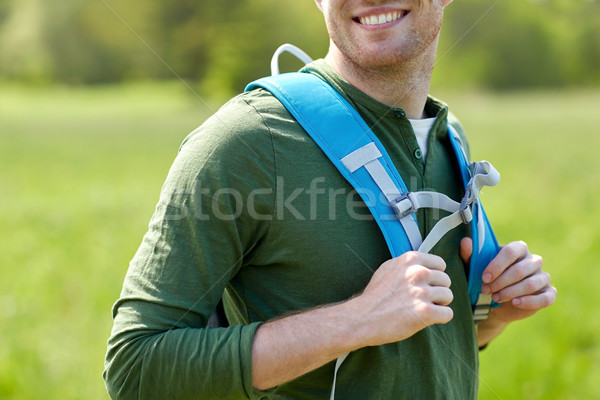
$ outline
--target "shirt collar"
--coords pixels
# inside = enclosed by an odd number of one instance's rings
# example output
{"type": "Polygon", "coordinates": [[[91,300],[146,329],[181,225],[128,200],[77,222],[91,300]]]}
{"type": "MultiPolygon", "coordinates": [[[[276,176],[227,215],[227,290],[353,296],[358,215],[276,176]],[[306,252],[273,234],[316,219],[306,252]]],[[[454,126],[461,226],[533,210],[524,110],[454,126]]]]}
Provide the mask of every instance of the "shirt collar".
{"type": "MultiPolygon", "coordinates": [[[[319,76],[331,85],[336,90],[360,112],[361,105],[382,118],[390,117],[391,118],[399,112],[404,113],[404,109],[391,107],[376,100],[349,83],[340,75],[323,59],[319,59],[309,64],[302,69],[301,72],[308,72],[319,76]]],[[[428,96],[425,107],[426,114],[430,117],[435,117],[434,129],[439,134],[446,134],[446,129],[438,129],[442,126],[445,126],[447,122],[448,108],[445,103],[431,96],[428,96]]]]}

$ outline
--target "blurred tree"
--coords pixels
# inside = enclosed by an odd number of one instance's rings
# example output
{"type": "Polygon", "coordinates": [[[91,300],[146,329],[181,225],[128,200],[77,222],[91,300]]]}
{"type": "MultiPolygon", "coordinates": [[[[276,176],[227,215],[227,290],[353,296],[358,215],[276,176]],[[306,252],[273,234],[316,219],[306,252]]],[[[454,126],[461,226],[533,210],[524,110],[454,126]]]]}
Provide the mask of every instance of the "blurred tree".
{"type": "MultiPolygon", "coordinates": [[[[32,82],[56,81],[71,84],[107,83],[136,79],[174,79],[176,74],[203,91],[221,96],[240,91],[248,81],[267,74],[271,55],[277,46],[285,42],[297,44],[317,59],[325,54],[329,42],[321,16],[313,1],[273,0],[226,0],[207,2],[187,0],[130,0],[124,3],[113,0],[22,0],[18,1],[0,0],[0,76],[32,82]]],[[[447,10],[434,84],[459,86],[474,85],[500,89],[529,87],[600,84],[600,1],[535,0],[525,2],[489,0],[460,0],[450,5],[447,10]]],[[[298,69],[299,64],[283,57],[283,69],[298,69]]]]}
{"type": "Polygon", "coordinates": [[[552,47],[552,39],[543,25],[532,23],[532,20],[500,12],[493,15],[486,23],[488,28],[493,27],[483,34],[487,37],[485,50],[482,56],[486,60],[485,67],[487,72],[484,78],[487,85],[497,89],[506,89],[562,85],[566,77],[561,74],[560,56],[556,47],[552,47]],[[510,25],[510,31],[506,30],[510,25]]]}
{"type": "Polygon", "coordinates": [[[456,86],[473,84],[494,89],[510,89],[534,87],[556,87],[570,85],[580,86],[591,83],[600,84],[600,69],[594,60],[599,57],[600,39],[598,32],[600,25],[600,1],[586,1],[540,0],[524,2],[508,2],[493,0],[461,0],[447,8],[444,34],[441,41],[438,71],[434,77],[434,84],[441,85],[445,83],[456,86]]]}
{"type": "Polygon", "coordinates": [[[9,78],[17,78],[28,82],[39,83],[52,78],[53,68],[50,52],[44,42],[43,25],[45,20],[41,4],[42,0],[22,0],[18,2],[1,1],[0,6],[0,73],[9,78]]]}
{"type": "MultiPolygon", "coordinates": [[[[242,90],[248,81],[270,74],[269,65],[272,53],[281,43],[288,42],[297,44],[315,57],[323,56],[328,44],[326,31],[310,21],[310,15],[317,21],[321,18],[318,10],[313,4],[306,2],[291,2],[272,0],[238,0],[235,7],[229,9],[228,18],[221,23],[212,25],[208,32],[208,37],[213,45],[208,48],[210,61],[205,72],[203,88],[211,91],[215,90],[230,93],[242,90]]],[[[284,68],[290,68],[289,64],[285,64],[284,68]]]]}

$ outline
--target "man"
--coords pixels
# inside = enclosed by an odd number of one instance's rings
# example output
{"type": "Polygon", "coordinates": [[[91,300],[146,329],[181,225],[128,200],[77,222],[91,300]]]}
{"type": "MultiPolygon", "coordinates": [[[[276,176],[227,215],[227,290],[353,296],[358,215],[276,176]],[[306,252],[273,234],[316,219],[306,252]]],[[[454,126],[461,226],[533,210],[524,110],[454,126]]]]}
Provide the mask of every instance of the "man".
{"type": "MultiPolygon", "coordinates": [[[[468,296],[465,266],[472,249],[466,225],[457,228],[444,237],[430,254],[409,252],[392,260],[383,238],[357,196],[322,152],[278,101],[265,90],[256,90],[234,98],[185,141],[167,179],[146,236],[130,266],[121,296],[114,308],[115,325],[109,343],[105,374],[108,390],[113,398],[292,399],[328,399],[336,374],[335,398],[346,399],[476,399],[478,378],[478,349],[486,345],[512,321],[523,319],[554,302],[556,294],[539,256],[532,255],[523,242],[508,243],[484,271],[482,292],[503,303],[475,328],[468,296]],[[224,300],[230,328],[206,328],[206,322],[225,289],[224,300]],[[334,359],[351,352],[337,372],[334,359]]],[[[449,115],[446,105],[427,96],[444,8],[452,0],[390,1],[355,0],[317,0],[332,40],[326,59],[310,64],[304,70],[322,77],[352,103],[386,148],[398,170],[412,190],[433,189],[459,201],[463,194],[446,131],[447,120],[463,135],[459,123],[449,115]]],[[[441,216],[430,210],[419,210],[417,218],[424,237],[441,216]]]]}

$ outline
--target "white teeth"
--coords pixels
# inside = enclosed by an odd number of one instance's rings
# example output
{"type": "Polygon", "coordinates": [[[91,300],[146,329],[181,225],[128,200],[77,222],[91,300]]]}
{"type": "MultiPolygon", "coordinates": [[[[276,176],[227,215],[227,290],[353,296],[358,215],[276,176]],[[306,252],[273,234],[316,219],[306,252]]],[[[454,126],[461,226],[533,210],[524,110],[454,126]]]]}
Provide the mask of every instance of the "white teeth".
{"type": "Polygon", "coordinates": [[[359,18],[359,22],[364,25],[378,25],[383,24],[394,21],[403,16],[405,13],[400,13],[396,11],[390,12],[384,14],[368,16],[359,18]]]}

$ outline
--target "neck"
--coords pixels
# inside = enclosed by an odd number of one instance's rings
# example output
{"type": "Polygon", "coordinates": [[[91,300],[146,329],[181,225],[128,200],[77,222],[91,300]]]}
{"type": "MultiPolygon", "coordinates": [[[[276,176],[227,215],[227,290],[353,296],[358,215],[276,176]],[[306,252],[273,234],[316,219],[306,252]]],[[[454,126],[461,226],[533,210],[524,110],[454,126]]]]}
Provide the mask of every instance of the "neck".
{"type": "Polygon", "coordinates": [[[437,48],[437,39],[427,50],[418,56],[409,60],[396,63],[391,66],[382,67],[380,66],[366,67],[358,65],[342,54],[336,46],[332,44],[325,59],[331,66],[338,73],[351,84],[378,101],[391,107],[404,109],[408,118],[415,119],[425,118],[424,108],[429,90],[432,73],[435,61],[435,55],[437,48]]]}

